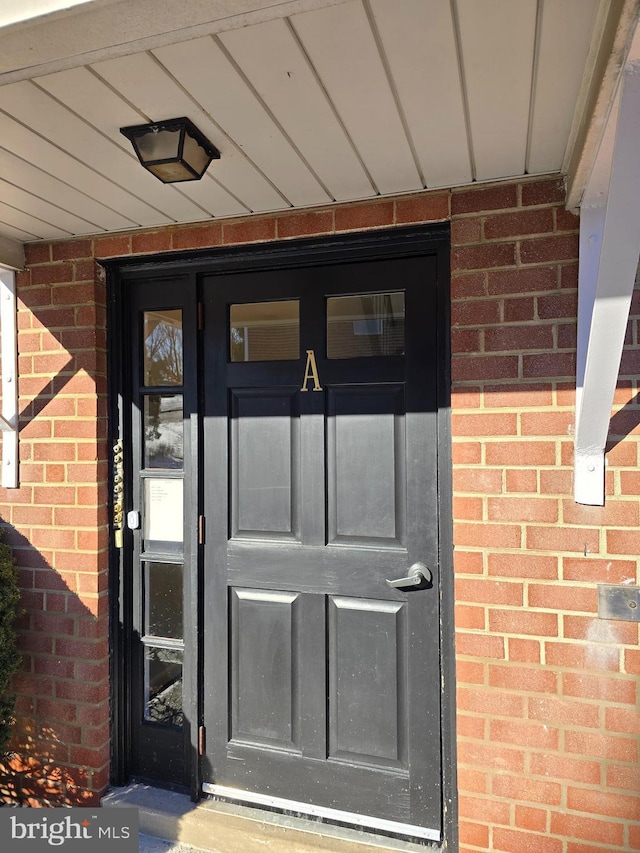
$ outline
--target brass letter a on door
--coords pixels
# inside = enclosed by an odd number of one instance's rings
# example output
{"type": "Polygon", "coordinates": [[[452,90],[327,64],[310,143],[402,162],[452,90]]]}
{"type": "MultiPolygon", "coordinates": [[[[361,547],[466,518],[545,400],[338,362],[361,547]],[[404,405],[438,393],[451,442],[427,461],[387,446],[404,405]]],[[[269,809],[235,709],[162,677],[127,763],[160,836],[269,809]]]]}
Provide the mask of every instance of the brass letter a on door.
{"type": "Polygon", "coordinates": [[[307,358],[303,383],[300,389],[302,391],[308,391],[307,385],[310,379],[314,380],[313,391],[322,391],[322,388],[320,384],[314,350],[310,349],[311,350],[306,350],[307,358]]]}

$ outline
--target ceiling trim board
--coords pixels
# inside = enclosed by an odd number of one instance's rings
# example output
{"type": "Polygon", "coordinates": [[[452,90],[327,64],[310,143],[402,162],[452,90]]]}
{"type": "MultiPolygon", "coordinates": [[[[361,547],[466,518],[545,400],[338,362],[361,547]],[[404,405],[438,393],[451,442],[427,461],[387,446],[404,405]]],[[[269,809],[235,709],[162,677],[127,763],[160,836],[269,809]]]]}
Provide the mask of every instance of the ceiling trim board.
{"type": "Polygon", "coordinates": [[[562,169],[567,176],[567,209],[576,210],[580,207],[598,151],[624,67],[626,59],[640,16],[640,0],[602,0],[598,21],[594,30],[588,65],[592,70],[584,75],[582,88],[575,111],[562,169]]]}
{"type": "Polygon", "coordinates": [[[82,8],[61,18],[34,22],[26,27],[0,29],[0,85],[100,61],[152,49],[304,12],[342,4],[345,0],[225,0],[184,0],[180,3],[168,3],[164,0],[136,0],[128,3],[128,14],[122,15],[122,1],[98,9],[82,8]],[[25,55],[31,58],[28,65],[23,64],[25,55]],[[80,53],[77,45],[84,47],[80,53]]]}
{"type": "Polygon", "coordinates": [[[0,266],[14,270],[23,270],[25,266],[25,255],[23,243],[17,241],[0,235],[0,266]]]}

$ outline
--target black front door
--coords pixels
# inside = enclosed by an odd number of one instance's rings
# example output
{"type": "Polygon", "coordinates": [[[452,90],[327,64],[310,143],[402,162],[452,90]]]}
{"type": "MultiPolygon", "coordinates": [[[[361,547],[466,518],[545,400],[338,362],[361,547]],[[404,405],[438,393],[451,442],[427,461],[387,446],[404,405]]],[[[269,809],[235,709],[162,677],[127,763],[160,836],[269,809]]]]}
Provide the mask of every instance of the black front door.
{"type": "Polygon", "coordinates": [[[203,277],[205,325],[203,373],[205,546],[204,553],[204,717],[207,733],[203,775],[207,792],[435,839],[439,838],[441,816],[441,777],[437,463],[437,356],[436,265],[434,256],[331,264],[203,277]]]}
{"type": "Polygon", "coordinates": [[[130,265],[117,271],[113,370],[121,376],[114,400],[114,555],[119,593],[114,670],[124,687],[115,698],[118,782],[131,776],[185,787],[222,797],[420,839],[441,839],[443,760],[441,629],[441,585],[438,446],[438,377],[444,376],[441,285],[446,244],[421,231],[228,253],[184,263],[130,265]]]}

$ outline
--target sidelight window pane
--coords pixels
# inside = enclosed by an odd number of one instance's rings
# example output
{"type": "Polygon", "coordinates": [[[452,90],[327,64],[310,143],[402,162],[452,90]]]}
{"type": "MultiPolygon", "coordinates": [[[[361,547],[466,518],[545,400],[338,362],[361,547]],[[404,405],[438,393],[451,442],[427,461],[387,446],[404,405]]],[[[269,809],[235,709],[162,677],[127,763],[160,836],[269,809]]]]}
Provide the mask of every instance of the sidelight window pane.
{"type": "Polygon", "coordinates": [[[145,632],[146,636],[164,637],[174,639],[183,639],[183,565],[157,562],[145,562],[145,632]]]}
{"type": "Polygon", "coordinates": [[[335,359],[362,357],[403,355],[405,346],[405,301],[403,292],[362,294],[356,296],[332,297],[327,299],[327,357],[335,359]]]}
{"type": "Polygon", "coordinates": [[[298,359],[300,354],[299,329],[299,302],[295,300],[238,304],[230,306],[230,361],[237,362],[287,360],[298,359]]]}
{"type": "Polygon", "coordinates": [[[183,720],[183,711],[182,668],[183,654],[182,650],[153,647],[146,647],[144,663],[144,713],[145,721],[182,726],[183,720]]]}
{"type": "Polygon", "coordinates": [[[151,468],[175,469],[183,467],[183,414],[182,395],[154,395],[144,396],[144,468],[151,468]]]}
{"type": "Polygon", "coordinates": [[[167,310],[143,312],[143,328],[144,350],[143,356],[144,370],[144,384],[148,386],[181,385],[183,381],[183,354],[182,311],[178,309],[167,309],[167,310]]]}

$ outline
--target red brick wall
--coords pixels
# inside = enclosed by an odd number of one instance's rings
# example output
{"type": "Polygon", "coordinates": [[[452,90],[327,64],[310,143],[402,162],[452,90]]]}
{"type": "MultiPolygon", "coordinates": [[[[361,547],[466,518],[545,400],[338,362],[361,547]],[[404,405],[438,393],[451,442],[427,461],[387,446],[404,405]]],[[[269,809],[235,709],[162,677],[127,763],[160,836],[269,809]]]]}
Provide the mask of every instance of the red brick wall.
{"type": "Polygon", "coordinates": [[[20,276],[21,407],[25,414],[21,443],[23,488],[0,495],[0,506],[20,563],[28,611],[22,627],[27,666],[18,680],[21,758],[15,761],[11,783],[59,798],[64,787],[68,801],[100,791],[106,778],[108,705],[107,700],[105,486],[106,479],[103,286],[93,272],[93,258],[273,240],[452,218],[452,373],[458,734],[461,852],[575,853],[640,850],[638,745],[640,732],[635,679],[640,669],[637,624],[596,619],[596,583],[638,583],[636,560],[640,548],[636,381],[640,353],[635,304],[627,341],[613,422],[605,508],[579,507],[571,500],[576,333],[577,219],[564,210],[562,183],[551,178],[264,217],[185,226],[30,247],[28,271],[20,276]]]}
{"type": "Polygon", "coordinates": [[[545,181],[455,192],[452,197],[452,281],[454,520],[458,691],[457,696],[461,851],[534,851],[538,853],[580,853],[640,849],[640,771],[637,764],[640,721],[636,681],[640,668],[637,624],[597,619],[597,583],[638,583],[636,558],[640,550],[637,427],[640,415],[635,396],[638,361],[637,318],[632,316],[616,402],[624,411],[613,418],[605,508],[576,506],[572,490],[577,285],[578,219],[564,210],[561,182],[545,181]]]}
{"type": "Polygon", "coordinates": [[[90,255],[91,241],[28,247],[29,268],[18,276],[18,326],[20,418],[20,490],[0,490],[0,514],[5,525],[4,540],[12,545],[19,568],[25,614],[20,623],[20,638],[24,659],[23,671],[14,679],[18,717],[14,742],[19,750],[0,774],[0,795],[32,804],[60,801],[89,804],[108,781],[109,691],[108,675],[106,402],[105,283],[90,255]]]}

